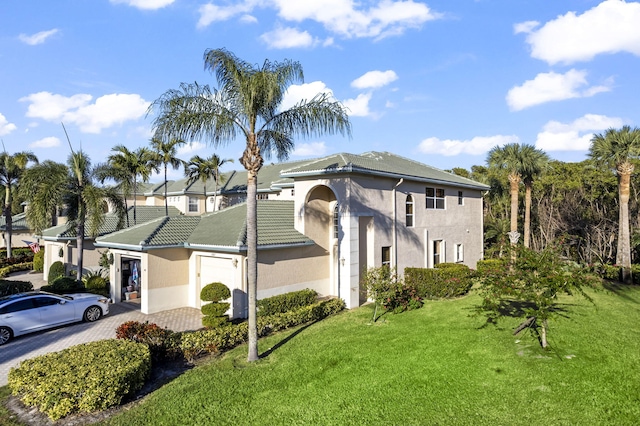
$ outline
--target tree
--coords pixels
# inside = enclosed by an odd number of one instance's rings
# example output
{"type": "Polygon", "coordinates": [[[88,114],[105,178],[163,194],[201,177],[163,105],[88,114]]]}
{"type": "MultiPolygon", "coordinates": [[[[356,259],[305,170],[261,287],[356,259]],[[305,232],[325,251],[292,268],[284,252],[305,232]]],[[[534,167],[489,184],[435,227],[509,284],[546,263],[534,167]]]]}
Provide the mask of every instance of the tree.
{"type": "Polygon", "coordinates": [[[549,156],[544,151],[537,149],[531,145],[523,145],[521,150],[520,173],[523,179],[525,190],[525,207],[524,232],[524,246],[530,248],[531,226],[531,208],[532,192],[534,179],[536,179],[548,165],[550,160],[549,156]]]}
{"type": "MultiPolygon", "coordinates": [[[[122,176],[129,176],[134,203],[133,212],[134,225],[137,224],[136,210],[137,204],[137,195],[138,175],[142,182],[148,182],[152,172],[159,172],[159,167],[155,160],[153,152],[145,147],[141,147],[134,151],[130,151],[125,145],[118,145],[112,148],[112,153],[108,158],[108,163],[114,170],[114,174],[122,176]]],[[[126,199],[127,194],[123,194],[126,199]]]]}
{"type": "Polygon", "coordinates": [[[233,140],[241,134],[247,143],[240,162],[248,172],[247,193],[247,230],[249,346],[248,351],[248,361],[258,360],[256,299],[257,285],[257,175],[263,164],[263,156],[268,158],[275,153],[278,159],[286,159],[294,144],[294,136],[306,137],[337,133],[351,135],[351,127],[345,107],[326,93],[319,94],[309,100],[303,100],[287,110],[281,110],[280,106],[288,87],[297,82],[303,82],[303,70],[298,62],[287,60],[281,63],[266,60],[261,66],[249,64],[225,49],[207,49],[204,54],[205,69],[215,75],[219,89],[212,89],[207,85],[181,83],[180,89],[167,91],[151,104],[149,111],[158,113],[154,121],[156,136],[189,140],[207,139],[215,147],[233,140]]]}
{"type": "Polygon", "coordinates": [[[5,239],[7,251],[7,257],[12,257],[12,204],[14,187],[16,187],[29,162],[38,162],[37,157],[32,153],[27,151],[23,152],[19,152],[11,155],[4,151],[0,154],[0,182],[5,188],[5,198],[3,206],[3,213],[5,217],[5,239]]]}
{"type": "Polygon", "coordinates": [[[155,161],[163,165],[164,171],[164,192],[165,214],[168,217],[167,187],[168,183],[167,176],[167,166],[171,166],[175,170],[185,165],[184,161],[178,158],[177,157],[177,148],[186,143],[182,140],[178,139],[173,139],[168,142],[158,138],[152,138],[150,142],[151,148],[155,155],[155,161]]]}
{"type": "Polygon", "coordinates": [[[602,134],[595,134],[591,140],[589,156],[595,160],[597,164],[616,171],[618,178],[619,208],[618,239],[616,262],[622,269],[622,281],[626,283],[632,283],[631,268],[630,223],[629,218],[630,180],[634,170],[634,166],[631,160],[640,157],[640,129],[631,127],[627,125],[618,130],[610,128],[602,134]]]}
{"type": "Polygon", "coordinates": [[[205,202],[205,213],[207,212],[206,201],[207,195],[206,186],[207,180],[212,179],[215,185],[214,192],[214,212],[217,208],[217,192],[218,184],[224,183],[224,179],[220,174],[220,167],[228,162],[233,162],[233,159],[226,159],[222,160],[217,154],[213,154],[208,158],[204,159],[197,155],[193,156],[185,166],[185,174],[188,178],[187,183],[189,185],[199,180],[203,182],[204,190],[203,190],[205,202]]]}
{"type": "Polygon", "coordinates": [[[26,177],[25,194],[30,204],[27,213],[27,222],[38,232],[50,225],[52,211],[58,206],[65,206],[68,218],[67,229],[73,229],[76,235],[77,249],[77,280],[82,279],[83,265],[84,238],[88,236],[95,238],[105,219],[105,201],[109,202],[115,207],[115,211],[119,219],[118,228],[123,226],[125,213],[124,204],[120,195],[114,188],[104,187],[99,187],[94,184],[95,172],[91,165],[89,157],[82,151],[76,152],[72,150],[67,162],[67,167],[55,163],[49,162],[30,168],[30,172],[26,177]]]}

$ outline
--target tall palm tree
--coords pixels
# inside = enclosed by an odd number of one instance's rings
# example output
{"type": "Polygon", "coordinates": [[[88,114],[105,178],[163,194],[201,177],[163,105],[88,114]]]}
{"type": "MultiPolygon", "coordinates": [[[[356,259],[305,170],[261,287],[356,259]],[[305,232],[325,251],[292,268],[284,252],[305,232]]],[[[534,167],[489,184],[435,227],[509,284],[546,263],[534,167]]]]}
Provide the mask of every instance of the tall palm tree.
{"type": "Polygon", "coordinates": [[[249,330],[248,361],[258,360],[256,299],[257,287],[257,176],[263,164],[263,155],[267,158],[274,154],[280,159],[286,159],[294,144],[294,136],[308,137],[324,134],[352,134],[346,108],[324,92],[308,100],[303,100],[289,109],[281,110],[280,105],[288,87],[297,82],[303,82],[303,69],[298,62],[287,60],[281,63],[265,60],[261,66],[251,64],[240,59],[226,49],[207,49],[204,54],[205,69],[215,74],[219,89],[212,89],[207,85],[181,83],[180,89],[167,91],[151,104],[149,111],[158,113],[153,123],[156,135],[187,140],[208,139],[214,147],[233,141],[239,134],[245,138],[246,146],[240,162],[248,172],[247,193],[247,235],[249,330]]]}
{"type": "Polygon", "coordinates": [[[113,153],[108,158],[108,164],[124,176],[128,175],[130,179],[134,205],[133,210],[133,217],[134,225],[137,224],[136,210],[137,204],[137,198],[138,176],[142,182],[148,182],[152,172],[159,172],[159,167],[155,160],[155,157],[152,151],[145,147],[141,147],[134,151],[129,150],[125,145],[117,145],[111,149],[113,153]]]}
{"type": "Polygon", "coordinates": [[[185,162],[177,157],[177,148],[186,143],[182,140],[178,139],[173,139],[167,142],[164,141],[158,138],[152,138],[150,142],[150,146],[156,157],[155,161],[163,165],[164,171],[164,192],[165,214],[168,217],[167,186],[168,182],[167,177],[167,167],[170,166],[175,170],[182,166],[184,166],[185,162]]]}
{"type": "Polygon", "coordinates": [[[27,151],[15,153],[11,155],[4,151],[0,155],[0,184],[5,187],[5,199],[3,207],[3,213],[5,217],[5,239],[7,251],[7,257],[12,257],[12,212],[11,208],[13,200],[13,190],[19,183],[21,177],[26,169],[29,162],[38,162],[37,157],[32,153],[27,151]]]}
{"type": "Polygon", "coordinates": [[[204,190],[205,208],[204,212],[207,213],[206,200],[207,196],[206,185],[208,180],[211,179],[214,181],[214,212],[217,208],[217,192],[218,184],[224,183],[224,179],[222,175],[220,175],[220,168],[225,164],[229,162],[233,162],[233,159],[222,159],[216,154],[212,154],[210,157],[205,159],[197,155],[193,156],[185,166],[185,175],[188,177],[187,186],[199,180],[203,182],[204,190]]]}
{"type": "Polygon", "coordinates": [[[94,184],[95,174],[88,156],[82,151],[75,152],[72,150],[67,162],[67,166],[52,162],[47,162],[30,168],[29,173],[25,175],[25,181],[23,193],[29,202],[29,208],[27,212],[27,220],[30,226],[38,233],[51,225],[52,216],[58,206],[65,206],[68,215],[67,229],[73,229],[76,235],[77,253],[77,268],[76,277],[79,281],[82,277],[84,242],[86,236],[97,237],[100,226],[105,222],[105,200],[112,204],[119,219],[118,228],[123,227],[125,210],[121,195],[113,188],[99,187],[94,184]]]}
{"type": "Polygon", "coordinates": [[[530,230],[531,218],[531,206],[533,183],[536,178],[547,168],[550,160],[549,156],[545,152],[530,145],[522,145],[521,153],[520,170],[525,188],[525,208],[524,231],[524,247],[530,248],[530,238],[531,234],[530,230]]]}
{"type": "Polygon", "coordinates": [[[640,158],[640,129],[625,125],[619,130],[612,128],[607,129],[603,134],[595,134],[591,140],[589,156],[598,164],[614,170],[618,175],[619,206],[618,243],[616,258],[616,263],[622,267],[622,281],[629,284],[632,280],[631,271],[631,257],[629,212],[630,180],[634,170],[634,165],[630,160],[640,158]]]}

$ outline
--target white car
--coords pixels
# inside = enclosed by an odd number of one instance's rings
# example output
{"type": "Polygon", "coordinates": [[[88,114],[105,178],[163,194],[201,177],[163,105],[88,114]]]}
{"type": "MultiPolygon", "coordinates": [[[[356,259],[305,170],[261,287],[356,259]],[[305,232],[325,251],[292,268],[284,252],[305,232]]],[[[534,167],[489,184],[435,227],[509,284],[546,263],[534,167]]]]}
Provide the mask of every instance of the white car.
{"type": "Polygon", "coordinates": [[[0,297],[0,345],[5,344],[14,337],[29,333],[80,321],[92,322],[109,313],[109,299],[103,296],[89,293],[81,293],[65,295],[60,295],[38,291],[33,291],[0,297]]]}

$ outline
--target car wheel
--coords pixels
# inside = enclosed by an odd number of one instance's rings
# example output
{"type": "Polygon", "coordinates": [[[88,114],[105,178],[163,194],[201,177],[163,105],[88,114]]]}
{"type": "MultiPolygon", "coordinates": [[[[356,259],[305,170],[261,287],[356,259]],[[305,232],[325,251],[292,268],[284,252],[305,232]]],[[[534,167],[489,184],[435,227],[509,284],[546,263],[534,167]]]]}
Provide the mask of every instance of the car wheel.
{"type": "Polygon", "coordinates": [[[84,320],[87,322],[92,322],[98,320],[102,315],[102,311],[100,307],[96,306],[92,306],[88,308],[87,308],[85,312],[84,313],[84,320]]]}
{"type": "Polygon", "coordinates": [[[12,335],[12,330],[7,327],[0,327],[0,345],[2,345],[10,341],[13,336],[12,335]]]}

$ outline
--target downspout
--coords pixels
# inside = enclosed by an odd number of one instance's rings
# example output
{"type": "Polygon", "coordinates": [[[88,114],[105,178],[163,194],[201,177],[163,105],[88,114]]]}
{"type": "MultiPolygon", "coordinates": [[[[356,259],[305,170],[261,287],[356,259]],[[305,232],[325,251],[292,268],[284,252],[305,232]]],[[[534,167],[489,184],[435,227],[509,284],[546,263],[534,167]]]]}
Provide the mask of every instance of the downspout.
{"type": "Polygon", "coordinates": [[[403,182],[405,178],[401,178],[394,186],[392,190],[393,214],[393,227],[392,231],[393,235],[393,269],[397,268],[398,255],[397,252],[397,206],[396,193],[397,189],[403,182]]]}

